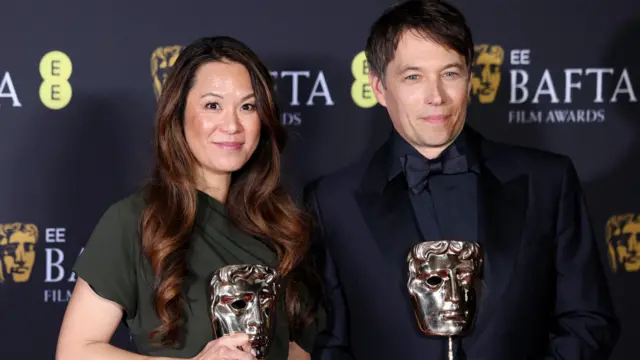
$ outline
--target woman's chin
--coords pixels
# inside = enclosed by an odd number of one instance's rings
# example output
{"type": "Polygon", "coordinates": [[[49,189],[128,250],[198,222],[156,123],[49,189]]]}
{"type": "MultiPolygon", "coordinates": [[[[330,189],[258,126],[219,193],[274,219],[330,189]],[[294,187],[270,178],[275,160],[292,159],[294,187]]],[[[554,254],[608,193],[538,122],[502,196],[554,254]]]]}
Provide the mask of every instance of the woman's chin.
{"type": "Polygon", "coordinates": [[[239,170],[243,167],[245,163],[243,162],[226,162],[224,163],[220,163],[212,164],[209,168],[213,173],[222,174],[230,174],[239,170]]]}

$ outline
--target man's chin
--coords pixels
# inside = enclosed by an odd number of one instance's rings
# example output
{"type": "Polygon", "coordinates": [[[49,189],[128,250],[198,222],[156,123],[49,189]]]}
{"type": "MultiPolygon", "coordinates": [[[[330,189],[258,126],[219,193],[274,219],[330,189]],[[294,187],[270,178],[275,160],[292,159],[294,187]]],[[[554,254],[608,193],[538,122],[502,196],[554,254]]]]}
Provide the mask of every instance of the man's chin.
{"type": "Polygon", "coordinates": [[[441,150],[445,148],[452,143],[453,139],[446,137],[433,137],[424,139],[426,138],[421,139],[420,143],[420,147],[421,147],[427,150],[429,149],[436,150],[441,150]]]}

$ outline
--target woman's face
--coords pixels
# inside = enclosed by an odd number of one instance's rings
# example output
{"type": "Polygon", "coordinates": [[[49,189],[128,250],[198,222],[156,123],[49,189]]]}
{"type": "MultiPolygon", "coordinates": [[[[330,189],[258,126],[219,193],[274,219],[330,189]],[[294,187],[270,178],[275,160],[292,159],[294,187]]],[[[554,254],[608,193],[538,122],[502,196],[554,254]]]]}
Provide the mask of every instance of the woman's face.
{"type": "Polygon", "coordinates": [[[242,168],[252,155],[259,143],[261,124],[256,108],[255,97],[249,73],[242,64],[228,62],[211,62],[202,65],[196,72],[194,83],[187,96],[184,117],[184,130],[187,143],[198,162],[205,178],[221,175],[227,175],[242,168]]]}

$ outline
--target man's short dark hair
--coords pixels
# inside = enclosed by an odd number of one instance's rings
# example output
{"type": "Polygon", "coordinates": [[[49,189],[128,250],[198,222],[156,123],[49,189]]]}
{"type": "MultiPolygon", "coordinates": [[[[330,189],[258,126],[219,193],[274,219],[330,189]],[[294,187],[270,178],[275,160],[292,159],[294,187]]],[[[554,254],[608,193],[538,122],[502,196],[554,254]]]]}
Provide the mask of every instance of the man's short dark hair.
{"type": "Polygon", "coordinates": [[[415,31],[430,40],[440,44],[455,51],[464,57],[468,68],[473,61],[474,47],[471,32],[462,13],[457,8],[443,0],[409,0],[397,4],[385,11],[372,26],[367,41],[365,51],[370,70],[379,77],[384,78],[386,66],[393,60],[400,39],[407,30],[415,31]]]}

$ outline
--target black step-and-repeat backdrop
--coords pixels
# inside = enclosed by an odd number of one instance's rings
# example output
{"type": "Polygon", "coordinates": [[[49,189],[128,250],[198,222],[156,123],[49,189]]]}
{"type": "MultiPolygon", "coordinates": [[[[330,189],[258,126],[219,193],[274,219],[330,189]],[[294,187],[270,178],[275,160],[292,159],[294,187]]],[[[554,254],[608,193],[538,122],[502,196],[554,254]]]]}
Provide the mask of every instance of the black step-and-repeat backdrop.
{"type": "MultiPolygon", "coordinates": [[[[70,269],[96,223],[109,204],[136,190],[148,175],[155,101],[164,76],[182,45],[204,35],[232,35],[253,47],[272,70],[285,111],[282,118],[292,137],[285,154],[286,179],[297,185],[343,166],[381,145],[391,126],[368,87],[363,49],[370,24],[392,0],[260,1],[167,1],[140,2],[119,0],[98,2],[5,0],[0,6],[0,279],[0,359],[53,359],[60,322],[76,278],[70,269]]],[[[567,154],[574,160],[584,185],[604,263],[608,264],[613,296],[624,328],[613,359],[624,360],[637,357],[640,287],[640,147],[639,142],[640,48],[640,1],[555,0],[521,1],[498,0],[468,1],[454,1],[466,13],[477,43],[469,123],[491,138],[567,154]]],[[[127,332],[121,327],[113,342],[129,348],[127,332]]]]}

